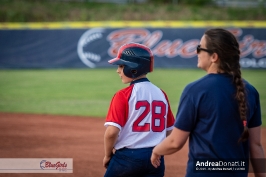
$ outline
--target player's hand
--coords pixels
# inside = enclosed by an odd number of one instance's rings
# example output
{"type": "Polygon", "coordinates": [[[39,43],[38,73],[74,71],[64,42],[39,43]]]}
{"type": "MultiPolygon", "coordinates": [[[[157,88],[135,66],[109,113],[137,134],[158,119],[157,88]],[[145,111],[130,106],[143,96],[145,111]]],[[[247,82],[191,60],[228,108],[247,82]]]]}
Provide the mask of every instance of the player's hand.
{"type": "Polygon", "coordinates": [[[154,153],[152,153],[151,160],[152,165],[156,168],[160,166],[161,160],[160,162],[161,156],[154,153]]]}
{"type": "Polygon", "coordinates": [[[105,156],[103,160],[103,166],[107,169],[108,166],[112,156],[105,156]]]}

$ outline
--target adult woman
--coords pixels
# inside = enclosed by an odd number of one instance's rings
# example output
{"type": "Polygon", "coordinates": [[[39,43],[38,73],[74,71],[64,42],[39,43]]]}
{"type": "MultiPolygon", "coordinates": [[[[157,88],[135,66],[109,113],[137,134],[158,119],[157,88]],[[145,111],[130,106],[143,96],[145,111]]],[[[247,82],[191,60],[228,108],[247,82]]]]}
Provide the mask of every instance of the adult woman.
{"type": "Polygon", "coordinates": [[[178,111],[176,117],[175,127],[170,135],[161,143],[155,147],[151,158],[152,164],[157,168],[160,164],[159,156],[171,154],[181,149],[189,136],[189,157],[186,176],[247,176],[248,170],[248,159],[252,159],[252,165],[256,170],[256,176],[264,175],[261,170],[258,166],[258,158],[264,158],[264,153],[260,141],[261,114],[260,109],[259,95],[255,88],[241,77],[240,62],[239,64],[240,56],[239,45],[236,39],[229,31],[222,29],[210,29],[205,32],[201,39],[200,44],[197,48],[198,60],[198,67],[206,71],[207,75],[200,79],[186,86],[181,96],[178,111]],[[220,168],[211,168],[220,166],[223,171],[225,162],[227,165],[224,172],[220,174],[220,168]],[[202,168],[202,162],[216,162],[214,163],[205,163],[207,168],[202,168]],[[228,166],[232,161],[239,162],[234,164],[237,166],[228,166]],[[239,166],[242,161],[242,168],[234,168],[239,166]],[[214,171],[206,171],[209,169],[214,171]],[[231,169],[235,171],[227,171],[231,169]]]}

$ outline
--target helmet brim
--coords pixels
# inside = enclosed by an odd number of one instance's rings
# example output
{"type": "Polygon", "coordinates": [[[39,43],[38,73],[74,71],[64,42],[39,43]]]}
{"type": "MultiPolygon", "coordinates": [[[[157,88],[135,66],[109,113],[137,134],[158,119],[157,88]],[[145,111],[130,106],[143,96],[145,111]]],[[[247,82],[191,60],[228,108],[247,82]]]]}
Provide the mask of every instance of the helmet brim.
{"type": "Polygon", "coordinates": [[[114,64],[119,60],[121,59],[118,58],[114,58],[110,60],[108,60],[108,63],[113,64],[114,64]]]}
{"type": "Polygon", "coordinates": [[[138,67],[138,64],[133,62],[122,60],[124,59],[117,58],[115,58],[108,61],[108,62],[113,65],[123,65],[130,66],[128,67],[134,68],[138,67]]]}

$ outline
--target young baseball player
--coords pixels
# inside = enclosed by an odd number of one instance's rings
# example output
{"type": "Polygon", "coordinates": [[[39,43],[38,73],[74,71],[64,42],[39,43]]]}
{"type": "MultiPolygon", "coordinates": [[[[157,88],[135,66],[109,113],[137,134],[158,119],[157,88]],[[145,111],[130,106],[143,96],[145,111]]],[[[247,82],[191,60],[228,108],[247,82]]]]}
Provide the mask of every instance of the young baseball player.
{"type": "Polygon", "coordinates": [[[150,49],[143,45],[135,43],[131,43],[121,46],[115,59],[109,60],[109,64],[118,65],[117,72],[119,76],[124,84],[130,84],[129,86],[117,92],[112,99],[106,119],[105,126],[107,126],[104,137],[104,145],[105,155],[103,161],[103,166],[107,169],[104,177],[163,177],[165,169],[163,156],[161,159],[161,164],[159,168],[154,168],[150,161],[150,158],[153,148],[158,144],[171,132],[174,123],[174,119],[167,96],[164,91],[163,91],[149,81],[146,76],[148,73],[153,71],[154,58],[150,49]]]}
{"type": "Polygon", "coordinates": [[[170,135],[161,143],[155,147],[151,158],[152,164],[156,167],[160,166],[160,156],[173,153],[181,149],[189,136],[189,159],[187,165],[186,176],[209,177],[248,177],[249,161],[250,160],[256,177],[265,177],[265,160],[259,160],[264,158],[264,151],[261,144],[261,112],[259,94],[256,89],[241,76],[240,63],[240,55],[239,44],[233,34],[226,30],[217,28],[219,29],[210,29],[205,32],[201,39],[200,44],[197,48],[198,60],[198,67],[206,71],[207,75],[200,79],[187,85],[182,94],[176,118],[175,127],[170,135]],[[200,162],[212,162],[212,165],[201,166],[200,162]],[[219,165],[213,165],[219,162],[219,165]]]}

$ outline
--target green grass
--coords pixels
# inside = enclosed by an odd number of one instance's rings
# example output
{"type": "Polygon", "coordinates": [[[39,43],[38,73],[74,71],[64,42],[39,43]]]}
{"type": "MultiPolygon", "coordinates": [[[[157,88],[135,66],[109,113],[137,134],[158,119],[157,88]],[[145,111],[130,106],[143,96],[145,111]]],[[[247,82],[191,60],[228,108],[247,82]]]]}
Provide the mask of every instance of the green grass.
{"type": "Polygon", "coordinates": [[[107,71],[93,70],[18,70],[7,70],[3,71],[0,71],[0,111],[15,112],[26,112],[52,114],[80,115],[103,116],[106,112],[109,102],[112,97],[111,93],[120,88],[119,81],[115,74],[107,71]]]}
{"type": "MultiPolygon", "coordinates": [[[[127,86],[122,83],[116,72],[116,68],[111,69],[76,69],[54,70],[0,70],[0,112],[12,112],[35,113],[61,115],[73,115],[88,116],[105,117],[111,100],[115,92],[127,86]]],[[[174,114],[176,113],[179,100],[182,91],[187,84],[205,75],[204,71],[197,69],[157,69],[152,73],[148,74],[148,78],[167,93],[174,114]]],[[[266,107],[266,87],[265,80],[266,70],[242,70],[244,78],[254,85],[260,94],[263,120],[263,125],[266,126],[266,109],[262,109],[266,107]]]]}
{"type": "Polygon", "coordinates": [[[266,9],[263,5],[256,8],[248,7],[247,8],[227,7],[216,7],[210,4],[203,6],[188,5],[180,3],[177,4],[167,3],[124,4],[104,3],[80,2],[73,2],[45,0],[0,0],[0,22],[44,22],[67,21],[136,21],[134,20],[143,21],[176,20],[238,20],[242,21],[251,20],[266,20],[266,9]]]}

